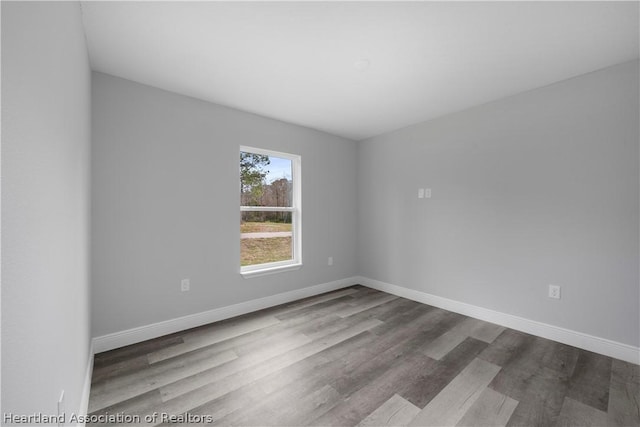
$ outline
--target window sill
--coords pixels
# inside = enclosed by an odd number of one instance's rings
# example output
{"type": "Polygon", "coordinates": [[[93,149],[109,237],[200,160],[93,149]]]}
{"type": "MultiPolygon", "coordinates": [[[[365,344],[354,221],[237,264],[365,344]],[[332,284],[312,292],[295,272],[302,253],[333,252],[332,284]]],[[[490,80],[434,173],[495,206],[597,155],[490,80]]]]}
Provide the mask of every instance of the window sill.
{"type": "Polygon", "coordinates": [[[262,269],[247,271],[241,271],[240,274],[245,278],[252,278],[267,275],[279,273],[288,271],[292,271],[300,269],[302,267],[302,263],[295,264],[291,264],[282,266],[273,267],[269,267],[262,269]]]}

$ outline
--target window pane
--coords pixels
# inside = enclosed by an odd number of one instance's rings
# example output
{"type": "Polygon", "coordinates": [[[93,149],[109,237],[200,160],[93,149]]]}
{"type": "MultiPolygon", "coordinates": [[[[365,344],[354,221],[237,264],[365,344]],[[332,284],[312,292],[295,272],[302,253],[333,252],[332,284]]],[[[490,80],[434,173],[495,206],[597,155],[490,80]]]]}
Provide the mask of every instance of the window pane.
{"type": "Polygon", "coordinates": [[[240,225],[241,237],[241,265],[244,266],[289,260],[293,259],[292,242],[292,217],[291,212],[270,212],[258,211],[256,212],[241,212],[241,221],[240,225]]]}
{"type": "Polygon", "coordinates": [[[241,206],[250,206],[292,207],[292,192],[293,186],[292,177],[292,161],[284,158],[247,152],[240,152],[241,189],[241,206]]]}

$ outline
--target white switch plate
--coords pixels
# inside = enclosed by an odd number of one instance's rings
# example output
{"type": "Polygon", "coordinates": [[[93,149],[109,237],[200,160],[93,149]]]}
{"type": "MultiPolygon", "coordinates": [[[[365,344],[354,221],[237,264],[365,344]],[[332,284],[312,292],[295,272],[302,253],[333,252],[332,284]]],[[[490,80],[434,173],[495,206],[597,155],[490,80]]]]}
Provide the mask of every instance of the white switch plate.
{"type": "Polygon", "coordinates": [[[423,198],[425,197],[425,190],[422,188],[421,187],[418,191],[418,198],[422,199],[423,198]]]}
{"type": "Polygon", "coordinates": [[[182,279],[181,282],[181,291],[184,292],[189,291],[190,289],[190,280],[188,279],[182,279]]]}
{"type": "Polygon", "coordinates": [[[549,285],[549,292],[548,294],[549,298],[558,299],[562,298],[561,297],[561,290],[560,286],[554,285],[549,285]]]}
{"type": "Polygon", "coordinates": [[[424,197],[427,198],[431,198],[431,190],[432,189],[428,188],[424,190],[424,197]]]}
{"type": "Polygon", "coordinates": [[[328,265],[331,266],[333,265],[333,257],[328,257],[328,265]]]}

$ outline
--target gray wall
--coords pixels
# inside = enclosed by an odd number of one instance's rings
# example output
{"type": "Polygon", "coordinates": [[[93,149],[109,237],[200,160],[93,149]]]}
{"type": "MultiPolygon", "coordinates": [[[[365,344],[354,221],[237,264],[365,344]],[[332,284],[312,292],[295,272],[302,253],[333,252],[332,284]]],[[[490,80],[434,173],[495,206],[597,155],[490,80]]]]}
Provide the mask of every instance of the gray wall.
{"type": "Polygon", "coordinates": [[[64,388],[67,412],[78,412],[89,353],[88,220],[89,214],[90,72],[78,3],[2,3],[2,313],[2,406],[4,411],[19,414],[43,413],[55,416],[60,393],[64,388]]]}
{"type": "Polygon", "coordinates": [[[356,214],[356,143],[323,133],[230,109],[103,74],[93,73],[92,211],[92,301],[93,335],[98,336],[292,290],[350,277],[355,274],[356,214]],[[252,146],[302,155],[303,223],[303,266],[300,270],[247,279],[239,275],[239,145],[252,146]],[[191,278],[191,292],[180,292],[180,278],[191,278]],[[327,256],[334,256],[334,266],[327,266],[327,256]]]}
{"type": "Polygon", "coordinates": [[[358,160],[358,251],[359,273],[366,277],[632,345],[639,346],[639,149],[638,62],[633,61],[417,125],[359,143],[358,160]],[[562,285],[561,301],[547,298],[547,284],[562,285]],[[432,188],[432,199],[417,199],[417,188],[432,188]]]}

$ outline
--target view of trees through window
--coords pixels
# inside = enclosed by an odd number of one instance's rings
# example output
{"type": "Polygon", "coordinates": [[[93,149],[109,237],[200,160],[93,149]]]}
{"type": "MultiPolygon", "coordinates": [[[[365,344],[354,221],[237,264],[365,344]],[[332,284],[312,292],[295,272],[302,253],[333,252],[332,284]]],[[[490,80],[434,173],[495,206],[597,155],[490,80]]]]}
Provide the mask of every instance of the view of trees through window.
{"type": "Polygon", "coordinates": [[[248,266],[289,260],[293,259],[292,234],[293,201],[292,160],[263,154],[240,151],[240,172],[241,218],[240,224],[241,238],[241,266],[248,266]]]}

